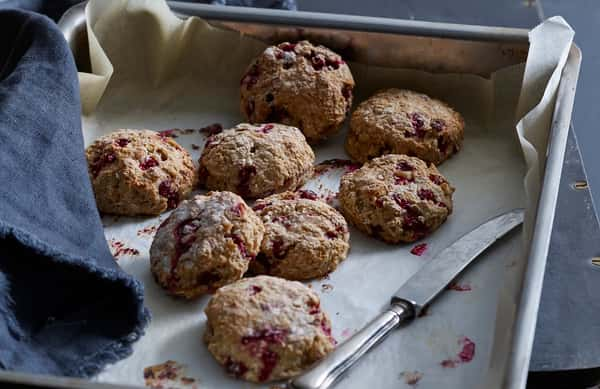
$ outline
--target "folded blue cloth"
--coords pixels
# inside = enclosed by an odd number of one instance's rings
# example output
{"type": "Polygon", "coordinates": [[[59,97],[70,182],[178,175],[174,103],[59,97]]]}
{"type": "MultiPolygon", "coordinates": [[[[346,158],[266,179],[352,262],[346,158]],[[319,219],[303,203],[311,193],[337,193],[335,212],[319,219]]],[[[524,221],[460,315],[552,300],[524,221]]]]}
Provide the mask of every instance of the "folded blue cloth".
{"type": "Polygon", "coordinates": [[[118,360],[131,352],[131,345],[142,333],[149,316],[143,305],[143,287],[119,268],[108,249],[88,176],[81,130],[79,92],[76,69],[68,46],[54,22],[44,16],[17,10],[0,11],[0,144],[0,368],[17,371],[75,376],[91,376],[108,363],[118,360]]]}

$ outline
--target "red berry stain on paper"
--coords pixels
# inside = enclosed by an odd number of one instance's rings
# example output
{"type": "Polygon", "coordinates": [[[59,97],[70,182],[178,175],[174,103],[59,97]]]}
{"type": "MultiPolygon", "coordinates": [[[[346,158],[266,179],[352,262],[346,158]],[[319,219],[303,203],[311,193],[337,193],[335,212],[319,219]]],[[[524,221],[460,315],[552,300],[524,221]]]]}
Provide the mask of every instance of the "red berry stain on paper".
{"type": "Polygon", "coordinates": [[[145,382],[145,386],[156,389],[168,388],[179,389],[198,389],[197,379],[190,377],[184,375],[185,366],[169,359],[166,362],[144,368],[143,374],[145,382]]]}
{"type": "Polygon", "coordinates": [[[470,285],[468,284],[460,284],[456,282],[452,282],[445,288],[448,290],[458,291],[460,292],[467,291],[471,291],[472,289],[470,285]]]}
{"type": "Polygon", "coordinates": [[[341,338],[344,339],[348,338],[353,334],[353,330],[349,328],[346,328],[342,330],[341,334],[341,338]]]}
{"type": "Polygon", "coordinates": [[[407,385],[415,387],[421,379],[423,377],[423,373],[422,373],[418,371],[405,371],[400,374],[403,378],[405,382],[407,385]]]}
{"type": "Polygon", "coordinates": [[[143,228],[137,231],[137,236],[141,236],[140,237],[144,236],[148,236],[152,237],[156,232],[159,227],[159,225],[152,225],[143,228]]]}
{"type": "Polygon", "coordinates": [[[427,243],[422,243],[413,247],[410,251],[410,253],[417,256],[421,256],[426,252],[427,248],[427,243]]]}
{"type": "Polygon", "coordinates": [[[212,124],[204,127],[198,130],[200,132],[208,136],[214,135],[219,133],[222,132],[223,128],[221,124],[219,123],[214,123],[212,124]]]}
{"type": "Polygon", "coordinates": [[[110,250],[115,260],[117,260],[124,256],[132,256],[139,255],[139,250],[126,246],[125,243],[115,239],[110,239],[108,243],[109,243],[110,250]]]}
{"type": "Polygon", "coordinates": [[[467,337],[463,337],[458,340],[458,344],[462,347],[460,351],[457,354],[455,358],[445,360],[440,363],[442,367],[447,368],[453,368],[457,367],[460,363],[467,363],[473,360],[475,353],[475,344],[472,340],[467,337]]]}
{"type": "Polygon", "coordinates": [[[178,132],[178,129],[168,129],[166,130],[158,131],[158,135],[163,138],[171,137],[172,138],[177,138],[176,132],[178,132]]]}
{"type": "Polygon", "coordinates": [[[334,169],[344,168],[344,173],[348,173],[357,170],[361,165],[350,160],[338,159],[330,159],[322,162],[318,164],[314,167],[314,176],[316,177],[324,174],[334,169]]]}

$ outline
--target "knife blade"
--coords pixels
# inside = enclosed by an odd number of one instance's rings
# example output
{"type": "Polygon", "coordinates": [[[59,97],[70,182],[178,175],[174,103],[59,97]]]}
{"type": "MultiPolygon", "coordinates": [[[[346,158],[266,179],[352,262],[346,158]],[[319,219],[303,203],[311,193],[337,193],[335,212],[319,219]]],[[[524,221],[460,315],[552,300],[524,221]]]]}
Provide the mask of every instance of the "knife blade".
{"type": "Polygon", "coordinates": [[[517,209],[493,218],[477,227],[443,250],[417,272],[392,296],[390,307],[319,362],[302,374],[291,381],[290,386],[296,389],[327,389],[376,344],[382,340],[394,329],[415,319],[423,309],[430,303],[445,289],[447,285],[488,248],[498,240],[523,222],[524,214],[523,210],[517,209]]]}

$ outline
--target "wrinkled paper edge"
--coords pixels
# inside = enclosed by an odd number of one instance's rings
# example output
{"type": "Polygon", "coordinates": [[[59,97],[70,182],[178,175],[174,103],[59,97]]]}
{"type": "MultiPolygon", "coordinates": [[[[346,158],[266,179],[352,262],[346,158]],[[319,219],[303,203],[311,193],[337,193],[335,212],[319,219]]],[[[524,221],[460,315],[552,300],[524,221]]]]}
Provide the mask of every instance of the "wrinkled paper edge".
{"type": "MultiPolygon", "coordinates": [[[[539,131],[551,127],[555,108],[555,103],[564,68],[571,49],[575,32],[561,16],[555,16],[545,21],[529,32],[530,44],[517,111],[517,119],[516,130],[528,168],[524,180],[527,204],[526,219],[532,221],[524,224],[524,246],[528,252],[524,261],[508,268],[504,277],[506,287],[501,290],[496,318],[496,327],[488,376],[482,388],[504,387],[510,384],[508,378],[509,358],[515,350],[511,350],[517,316],[525,273],[529,257],[527,243],[533,239],[536,212],[543,182],[543,173],[545,169],[546,154],[537,151],[546,151],[550,135],[550,131],[539,131]],[[509,318],[500,314],[510,312],[509,318]]],[[[520,361],[512,360],[512,367],[521,364],[523,371],[529,363],[529,359],[520,361]]],[[[526,345],[519,346],[529,348],[526,354],[530,356],[533,340],[533,335],[526,345]]],[[[519,377],[524,388],[526,377],[519,377]]],[[[558,188],[556,188],[555,202],[558,194],[558,188]]],[[[541,288],[538,294],[538,307],[541,288]]]]}

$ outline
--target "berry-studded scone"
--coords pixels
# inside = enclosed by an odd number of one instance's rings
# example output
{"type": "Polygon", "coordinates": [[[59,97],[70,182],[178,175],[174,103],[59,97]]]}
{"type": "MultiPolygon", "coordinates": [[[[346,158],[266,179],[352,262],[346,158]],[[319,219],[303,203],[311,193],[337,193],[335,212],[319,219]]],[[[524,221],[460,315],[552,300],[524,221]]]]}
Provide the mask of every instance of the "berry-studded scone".
{"type": "Polygon", "coordinates": [[[426,162],[414,157],[391,154],[376,158],[364,164],[361,168],[342,177],[340,185],[339,199],[342,212],[348,221],[364,232],[389,243],[410,242],[423,238],[438,228],[452,212],[452,196],[454,189],[432,163],[429,167],[426,162]]]}
{"type": "Polygon", "coordinates": [[[331,335],[331,326],[328,316],[320,309],[320,300],[316,293],[301,283],[268,276],[258,276],[244,279],[219,289],[211,299],[206,309],[207,323],[204,338],[210,352],[231,376],[255,382],[264,382],[288,378],[297,375],[312,364],[326,355],[334,348],[335,342],[331,335]]]}
{"type": "Polygon", "coordinates": [[[172,139],[154,131],[146,130],[119,130],[95,140],[86,150],[89,174],[92,184],[98,208],[101,212],[122,215],[156,215],[168,209],[175,208],[181,200],[190,194],[196,182],[196,174],[193,162],[188,152],[172,139]]]}
{"type": "Polygon", "coordinates": [[[206,195],[198,195],[181,203],[158,228],[150,249],[150,257],[151,271],[157,283],[170,294],[190,299],[213,291],[222,286],[240,279],[247,270],[249,263],[258,254],[264,231],[263,224],[251,208],[244,203],[243,199],[231,192],[211,192],[206,195]]]}
{"type": "Polygon", "coordinates": [[[408,90],[388,89],[379,92],[360,104],[351,116],[350,127],[346,142],[346,149],[352,158],[363,163],[372,158],[387,154],[404,154],[418,157],[426,161],[438,165],[460,150],[462,146],[464,127],[464,121],[461,115],[442,101],[428,97],[427,95],[408,90]]]}
{"type": "Polygon", "coordinates": [[[255,123],[266,122],[277,122],[301,128],[309,143],[314,143],[335,133],[341,126],[352,104],[352,93],[355,83],[349,68],[340,56],[324,46],[315,46],[306,40],[295,43],[286,42],[267,48],[249,67],[241,82],[241,110],[249,122],[255,123]]]}
{"type": "Polygon", "coordinates": [[[233,128],[223,131],[208,138],[201,156],[199,173],[200,183],[210,190],[226,190],[234,192],[246,198],[259,198],[288,190],[294,190],[305,182],[313,174],[314,153],[307,143],[303,134],[296,128],[279,124],[240,124],[233,128]]]}
{"type": "Polygon", "coordinates": [[[250,263],[250,271],[255,274],[268,274],[292,280],[303,280],[325,276],[336,268],[338,264],[346,258],[349,247],[349,235],[347,223],[343,216],[331,206],[317,199],[317,195],[311,191],[304,190],[297,192],[288,192],[271,196],[256,202],[253,208],[265,225],[265,233],[258,258],[250,263]]]}

